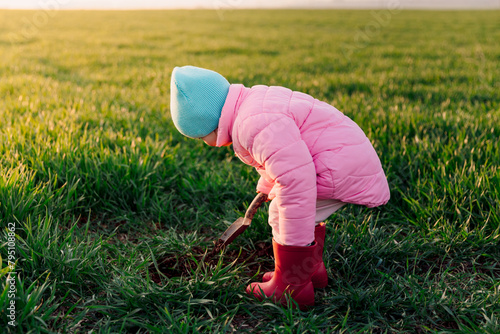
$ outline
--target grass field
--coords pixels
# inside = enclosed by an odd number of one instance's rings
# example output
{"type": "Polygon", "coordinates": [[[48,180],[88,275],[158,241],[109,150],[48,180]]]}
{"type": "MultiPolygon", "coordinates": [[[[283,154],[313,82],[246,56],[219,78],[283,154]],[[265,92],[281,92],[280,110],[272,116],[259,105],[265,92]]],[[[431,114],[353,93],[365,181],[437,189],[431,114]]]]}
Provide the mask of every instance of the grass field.
{"type": "Polygon", "coordinates": [[[86,12],[0,11],[0,264],[0,330],[9,333],[99,333],[288,332],[433,333],[500,333],[500,162],[500,12],[348,11],[206,11],[86,12]],[[325,258],[331,284],[316,293],[316,307],[306,313],[255,301],[243,294],[245,286],[256,278],[249,268],[270,267],[270,257],[253,257],[249,264],[241,261],[272,240],[265,209],[258,212],[251,227],[214,264],[198,256],[243,212],[253,197],[258,174],[235,157],[230,148],[211,148],[199,141],[182,138],[169,119],[170,73],[174,66],[190,64],[216,70],[234,83],[280,85],[305,92],[335,105],[364,129],[380,156],[391,188],[391,200],[386,206],[373,209],[350,205],[328,218],[325,258]],[[150,270],[163,257],[175,257],[192,265],[181,277],[160,276],[150,270]],[[16,302],[16,326],[8,326],[9,303],[16,302]],[[16,274],[9,274],[8,254],[13,254],[16,274]],[[9,228],[15,229],[15,240],[8,244],[9,228]],[[15,289],[7,284],[7,277],[15,278],[15,289]]]}

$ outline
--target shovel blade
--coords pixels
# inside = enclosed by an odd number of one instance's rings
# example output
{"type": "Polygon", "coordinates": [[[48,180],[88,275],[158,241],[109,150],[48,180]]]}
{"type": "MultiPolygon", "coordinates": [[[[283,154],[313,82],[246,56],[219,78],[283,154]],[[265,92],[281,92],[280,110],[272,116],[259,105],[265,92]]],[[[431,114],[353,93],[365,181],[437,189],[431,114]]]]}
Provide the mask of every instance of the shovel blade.
{"type": "Polygon", "coordinates": [[[241,217],[236,220],[236,221],[232,223],[222,235],[217,243],[217,244],[221,246],[225,246],[229,244],[238,236],[242,233],[250,226],[251,222],[251,220],[247,218],[241,217]]]}

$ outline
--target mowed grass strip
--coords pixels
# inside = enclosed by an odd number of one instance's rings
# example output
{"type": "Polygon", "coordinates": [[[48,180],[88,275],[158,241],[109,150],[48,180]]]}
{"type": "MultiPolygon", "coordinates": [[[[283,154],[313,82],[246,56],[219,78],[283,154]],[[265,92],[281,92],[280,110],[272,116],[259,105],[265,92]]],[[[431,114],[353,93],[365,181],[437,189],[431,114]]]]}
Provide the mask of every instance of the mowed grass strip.
{"type": "MultiPolygon", "coordinates": [[[[166,11],[86,12],[0,11],[0,210],[1,242],[0,328],[9,333],[98,332],[164,333],[221,332],[500,332],[500,82],[499,11],[229,11],[166,11]],[[380,156],[391,187],[391,202],[377,210],[349,205],[328,219],[325,258],[330,278],[329,287],[316,293],[316,307],[306,313],[255,301],[243,294],[245,286],[254,279],[235,254],[249,254],[271,238],[265,210],[259,211],[249,229],[216,262],[200,260],[199,248],[208,250],[230,222],[241,216],[253,197],[258,174],[235,158],[230,148],[215,149],[181,136],[169,120],[169,86],[172,67],[187,64],[209,68],[224,74],[232,83],[279,85],[305,92],[334,105],[364,128],[380,156]],[[16,327],[8,326],[7,259],[7,228],[9,222],[16,225],[16,327]],[[166,256],[190,261],[189,271],[178,277],[164,277],[148,270],[166,256]]],[[[253,260],[268,266],[270,258],[253,260]]]]}

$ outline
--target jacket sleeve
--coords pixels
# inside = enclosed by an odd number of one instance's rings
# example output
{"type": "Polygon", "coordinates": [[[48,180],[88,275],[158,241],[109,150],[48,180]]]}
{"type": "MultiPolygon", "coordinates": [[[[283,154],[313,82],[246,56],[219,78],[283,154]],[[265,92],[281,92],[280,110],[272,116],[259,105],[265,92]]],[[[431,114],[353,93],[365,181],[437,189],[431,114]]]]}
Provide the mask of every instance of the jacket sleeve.
{"type": "Polygon", "coordinates": [[[268,196],[274,186],[274,182],[270,182],[268,181],[269,177],[266,173],[265,169],[263,168],[256,167],[257,172],[261,175],[261,176],[257,184],[257,192],[266,193],[268,196]]]}
{"type": "MultiPolygon", "coordinates": [[[[266,180],[265,179],[265,178],[261,176],[257,184],[256,191],[262,193],[269,195],[274,185],[274,183],[271,183],[266,180]]],[[[272,199],[271,197],[270,199],[272,199]]]]}
{"type": "Polygon", "coordinates": [[[241,137],[240,143],[249,153],[256,162],[264,168],[268,177],[274,181],[273,192],[279,208],[279,219],[280,237],[285,244],[292,245],[306,244],[314,241],[314,228],[317,191],[316,184],[316,169],[311,155],[306,143],[302,140],[299,129],[293,120],[285,115],[281,114],[264,113],[248,118],[239,125],[244,129],[254,129],[250,131],[244,131],[245,135],[241,137]]]}

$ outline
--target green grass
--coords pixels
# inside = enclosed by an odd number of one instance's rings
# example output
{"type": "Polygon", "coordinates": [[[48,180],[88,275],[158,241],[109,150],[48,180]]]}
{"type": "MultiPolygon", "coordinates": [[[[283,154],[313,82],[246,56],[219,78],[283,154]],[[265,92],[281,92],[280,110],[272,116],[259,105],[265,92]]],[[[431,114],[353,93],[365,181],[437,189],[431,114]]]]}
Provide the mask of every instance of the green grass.
{"type": "MultiPolygon", "coordinates": [[[[423,11],[379,12],[386,20],[379,24],[372,11],[224,11],[222,21],[216,11],[110,12],[60,12],[0,11],[0,210],[1,238],[0,328],[7,333],[105,333],[269,332],[500,333],[500,81],[500,24],[498,11],[427,12],[423,11]],[[364,129],[380,156],[390,184],[392,200],[384,207],[372,209],[349,205],[328,219],[325,259],[330,277],[329,287],[316,293],[317,306],[306,313],[252,300],[243,293],[251,279],[242,264],[220,260],[217,266],[201,262],[186,276],[153,282],[147,267],[165,255],[189,255],[198,247],[208,248],[229,223],[241,215],[253,197],[258,174],[235,158],[230,148],[210,148],[199,141],[182,138],[169,119],[169,81],[173,66],[191,64],[217,70],[234,83],[280,85],[305,92],[335,105],[364,129]],[[8,221],[16,224],[16,327],[6,326],[9,299],[6,281],[8,221]]],[[[258,242],[271,240],[266,211],[261,209],[250,228],[229,249],[251,251],[258,242]]]]}

